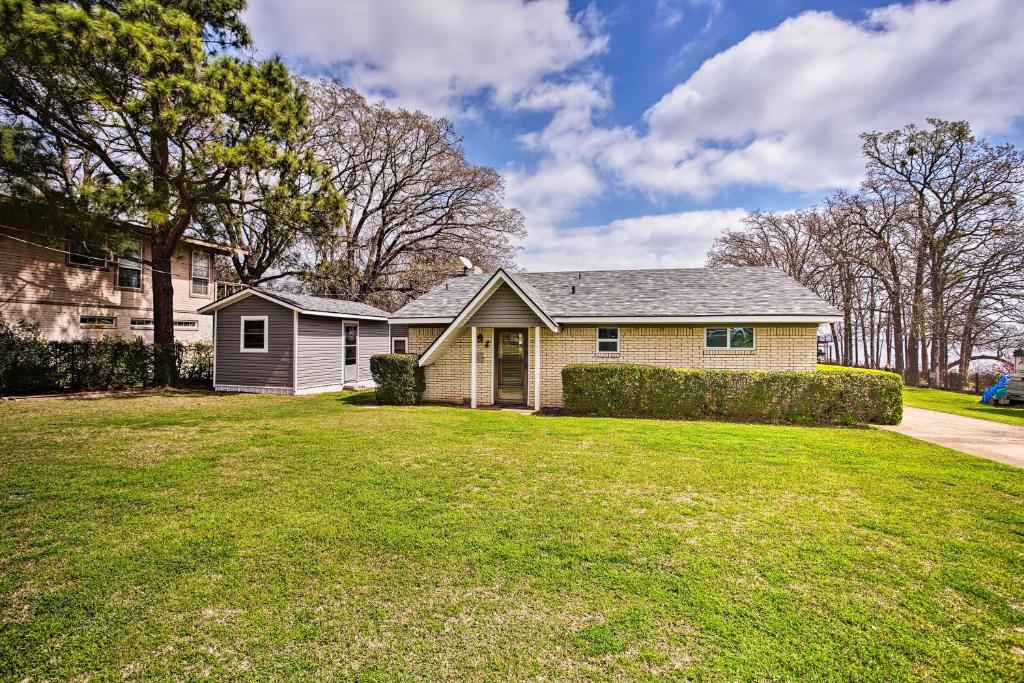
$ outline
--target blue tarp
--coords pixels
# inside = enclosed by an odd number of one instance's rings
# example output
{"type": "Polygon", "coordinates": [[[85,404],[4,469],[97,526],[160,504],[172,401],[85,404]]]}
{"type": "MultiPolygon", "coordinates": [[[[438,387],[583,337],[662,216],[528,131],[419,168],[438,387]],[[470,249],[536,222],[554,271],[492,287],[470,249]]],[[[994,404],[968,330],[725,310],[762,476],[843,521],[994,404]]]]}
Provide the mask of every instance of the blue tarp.
{"type": "Polygon", "coordinates": [[[986,404],[995,396],[1004,396],[1006,392],[1005,387],[1010,378],[1009,373],[1000,377],[996,384],[991,387],[984,392],[979,402],[986,404]]]}

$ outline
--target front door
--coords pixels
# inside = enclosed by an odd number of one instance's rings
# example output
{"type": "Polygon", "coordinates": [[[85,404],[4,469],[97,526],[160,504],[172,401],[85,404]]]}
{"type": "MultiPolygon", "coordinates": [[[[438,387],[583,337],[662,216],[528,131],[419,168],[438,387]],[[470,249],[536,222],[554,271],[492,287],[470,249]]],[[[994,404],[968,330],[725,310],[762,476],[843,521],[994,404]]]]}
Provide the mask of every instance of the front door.
{"type": "Polygon", "coordinates": [[[344,341],[344,379],[345,383],[358,381],[358,323],[343,323],[344,341]]]}
{"type": "Polygon", "coordinates": [[[497,403],[525,404],[526,392],[527,362],[527,329],[502,329],[498,328],[494,330],[497,341],[495,349],[495,398],[497,403]]]}

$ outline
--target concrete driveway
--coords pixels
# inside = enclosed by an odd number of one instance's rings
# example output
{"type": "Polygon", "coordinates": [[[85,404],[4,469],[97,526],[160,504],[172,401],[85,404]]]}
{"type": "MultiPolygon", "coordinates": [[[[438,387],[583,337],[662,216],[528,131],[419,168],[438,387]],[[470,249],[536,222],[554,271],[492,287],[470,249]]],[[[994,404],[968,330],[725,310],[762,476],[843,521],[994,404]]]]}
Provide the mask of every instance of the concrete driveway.
{"type": "Polygon", "coordinates": [[[1024,468],[1024,427],[1017,426],[934,411],[904,406],[904,416],[901,424],[882,428],[963,452],[1007,464],[1024,468]]]}

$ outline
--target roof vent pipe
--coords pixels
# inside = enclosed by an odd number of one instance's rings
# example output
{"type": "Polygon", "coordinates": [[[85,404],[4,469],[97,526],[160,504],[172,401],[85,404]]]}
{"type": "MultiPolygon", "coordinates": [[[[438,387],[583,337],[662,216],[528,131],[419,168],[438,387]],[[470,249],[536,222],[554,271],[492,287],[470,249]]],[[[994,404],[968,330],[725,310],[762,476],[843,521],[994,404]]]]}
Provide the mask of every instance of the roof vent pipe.
{"type": "Polygon", "coordinates": [[[576,294],[576,287],[577,286],[573,285],[571,287],[571,294],[576,294]]]}
{"type": "Polygon", "coordinates": [[[581,280],[582,278],[582,273],[580,272],[577,273],[577,278],[581,280]]]}

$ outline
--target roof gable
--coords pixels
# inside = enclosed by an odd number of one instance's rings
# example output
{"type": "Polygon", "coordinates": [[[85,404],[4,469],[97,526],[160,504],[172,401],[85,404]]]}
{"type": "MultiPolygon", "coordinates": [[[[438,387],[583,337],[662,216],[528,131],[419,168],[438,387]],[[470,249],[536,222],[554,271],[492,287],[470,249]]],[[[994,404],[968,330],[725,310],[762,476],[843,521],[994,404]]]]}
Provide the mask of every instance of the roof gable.
{"type": "Polygon", "coordinates": [[[461,310],[441,334],[426,350],[420,357],[419,362],[421,366],[429,365],[454,339],[457,334],[473,316],[499,289],[506,286],[525,304],[538,320],[554,332],[558,332],[559,326],[551,318],[502,268],[491,276],[463,306],[461,310]]]}

